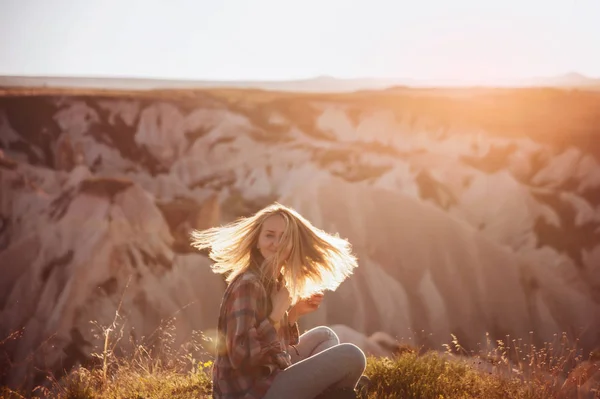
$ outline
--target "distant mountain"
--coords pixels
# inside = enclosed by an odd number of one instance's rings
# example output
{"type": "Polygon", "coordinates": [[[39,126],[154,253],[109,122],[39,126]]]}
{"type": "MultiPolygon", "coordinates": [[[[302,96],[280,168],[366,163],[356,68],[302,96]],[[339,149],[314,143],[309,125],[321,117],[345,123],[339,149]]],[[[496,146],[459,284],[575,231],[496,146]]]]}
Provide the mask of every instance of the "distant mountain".
{"type": "Polygon", "coordinates": [[[394,79],[372,78],[341,79],[328,76],[321,76],[313,78],[282,81],[225,81],[158,79],[117,77],[37,77],[15,76],[0,76],[0,87],[41,87],[74,88],[118,89],[133,90],[172,89],[217,88],[242,88],[299,92],[350,92],[368,89],[384,89],[397,86],[431,86],[413,79],[394,79]]]}
{"type": "Polygon", "coordinates": [[[568,86],[569,87],[592,87],[594,86],[600,88],[600,78],[592,78],[576,72],[571,72],[566,74],[552,77],[542,77],[525,80],[520,82],[522,85],[529,86],[539,86],[562,87],[568,86]]]}
{"type": "Polygon", "coordinates": [[[213,88],[246,88],[281,91],[302,92],[352,92],[362,90],[381,90],[399,86],[414,87],[514,87],[573,87],[600,90],[600,78],[591,78],[575,72],[559,76],[501,80],[494,83],[445,79],[377,78],[360,78],[342,79],[329,76],[319,76],[312,78],[281,81],[224,81],[159,79],[123,77],[66,77],[0,76],[0,87],[39,87],[72,88],[120,89],[129,90],[176,89],[213,88]]]}

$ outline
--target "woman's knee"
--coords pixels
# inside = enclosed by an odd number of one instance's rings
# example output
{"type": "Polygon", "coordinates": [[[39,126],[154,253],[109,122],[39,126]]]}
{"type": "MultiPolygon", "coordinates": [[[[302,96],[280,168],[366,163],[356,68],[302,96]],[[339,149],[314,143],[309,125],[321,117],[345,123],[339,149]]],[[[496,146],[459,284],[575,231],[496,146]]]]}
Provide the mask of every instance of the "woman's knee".
{"type": "Polygon", "coordinates": [[[336,333],[330,328],[326,326],[320,326],[316,327],[308,332],[315,337],[319,342],[332,341],[335,345],[339,344],[339,339],[336,333]]]}
{"type": "Polygon", "coordinates": [[[353,344],[347,343],[338,344],[335,349],[339,352],[341,357],[343,361],[350,365],[362,374],[366,367],[367,362],[366,357],[363,351],[357,346],[353,344]]]}

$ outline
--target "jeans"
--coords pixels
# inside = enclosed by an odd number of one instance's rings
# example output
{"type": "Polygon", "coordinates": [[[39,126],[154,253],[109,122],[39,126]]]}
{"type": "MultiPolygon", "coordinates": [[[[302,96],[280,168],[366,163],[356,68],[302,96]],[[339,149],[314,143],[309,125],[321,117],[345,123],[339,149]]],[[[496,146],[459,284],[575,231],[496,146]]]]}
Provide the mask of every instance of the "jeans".
{"type": "Polygon", "coordinates": [[[312,329],[301,335],[297,347],[299,355],[291,347],[289,350],[293,364],[278,374],[263,399],[312,399],[329,388],[354,388],[366,368],[366,358],[361,349],[354,345],[346,343],[340,344],[337,336],[330,328],[322,326],[312,329]]]}

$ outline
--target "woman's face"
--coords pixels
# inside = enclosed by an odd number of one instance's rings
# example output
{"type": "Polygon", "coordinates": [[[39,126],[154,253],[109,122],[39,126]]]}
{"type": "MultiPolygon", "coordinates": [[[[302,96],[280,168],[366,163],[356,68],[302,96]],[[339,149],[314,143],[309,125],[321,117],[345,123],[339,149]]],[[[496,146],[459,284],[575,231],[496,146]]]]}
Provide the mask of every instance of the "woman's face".
{"type": "MultiPolygon", "coordinates": [[[[268,259],[276,254],[286,227],[285,219],[280,215],[275,214],[269,217],[263,222],[258,239],[258,248],[265,259],[268,259]]],[[[282,253],[282,261],[285,261],[291,252],[291,248],[287,248],[287,250],[282,253]]]]}

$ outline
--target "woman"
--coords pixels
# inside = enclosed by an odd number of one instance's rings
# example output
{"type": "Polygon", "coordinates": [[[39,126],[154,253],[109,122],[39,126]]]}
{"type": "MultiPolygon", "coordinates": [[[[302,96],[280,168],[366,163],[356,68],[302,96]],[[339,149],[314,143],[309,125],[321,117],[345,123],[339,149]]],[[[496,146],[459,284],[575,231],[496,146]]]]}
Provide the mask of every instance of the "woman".
{"type": "Polygon", "coordinates": [[[357,264],[347,241],[318,229],[292,209],[276,203],[247,218],[242,218],[228,225],[192,233],[192,245],[199,249],[210,249],[209,255],[214,262],[213,271],[227,275],[227,285],[222,302],[218,324],[219,338],[213,372],[213,397],[217,399],[258,398],[312,399],[322,394],[326,397],[354,398],[356,386],[365,368],[366,362],[364,353],[353,344],[341,344],[333,331],[326,327],[317,327],[300,336],[297,322],[298,318],[317,309],[326,289],[334,290],[350,275],[357,264]]]}

